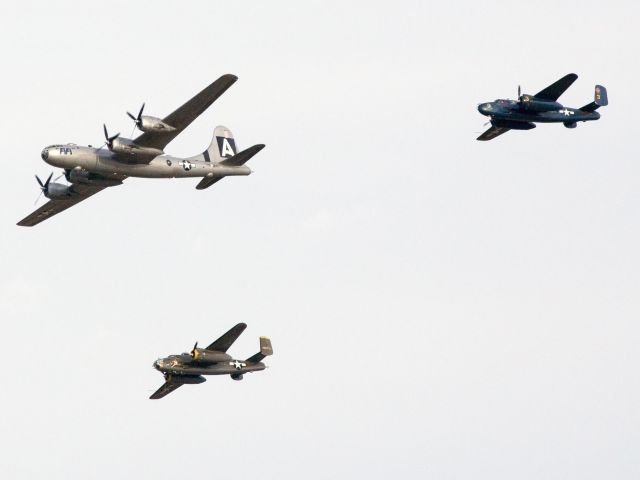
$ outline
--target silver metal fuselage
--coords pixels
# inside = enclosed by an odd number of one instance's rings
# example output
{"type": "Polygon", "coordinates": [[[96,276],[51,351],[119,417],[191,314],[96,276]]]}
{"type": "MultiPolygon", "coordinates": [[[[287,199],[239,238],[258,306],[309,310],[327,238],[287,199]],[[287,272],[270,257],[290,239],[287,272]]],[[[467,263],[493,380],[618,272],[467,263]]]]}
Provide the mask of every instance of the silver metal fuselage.
{"type": "Polygon", "coordinates": [[[129,163],[118,159],[118,155],[105,148],[100,149],[70,144],[65,145],[54,145],[46,147],[41,154],[44,161],[53,166],[68,170],[80,169],[109,178],[135,177],[144,178],[180,178],[203,177],[244,176],[251,173],[250,168],[245,165],[239,166],[226,166],[222,164],[197,159],[193,157],[184,159],[164,154],[154,158],[147,163],[129,163]]]}

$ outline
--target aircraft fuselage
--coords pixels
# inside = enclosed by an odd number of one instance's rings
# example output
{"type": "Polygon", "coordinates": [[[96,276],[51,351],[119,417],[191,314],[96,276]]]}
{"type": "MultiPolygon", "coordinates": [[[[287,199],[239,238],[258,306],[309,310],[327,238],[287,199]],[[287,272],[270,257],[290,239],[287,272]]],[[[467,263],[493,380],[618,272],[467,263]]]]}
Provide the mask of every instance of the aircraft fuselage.
{"type": "Polygon", "coordinates": [[[533,106],[528,109],[526,101],[521,102],[510,100],[497,100],[493,102],[482,103],[478,107],[479,112],[484,115],[489,117],[493,120],[512,122],[553,123],[566,123],[571,124],[579,122],[598,120],[601,116],[597,111],[589,112],[577,109],[567,108],[556,102],[538,102],[533,106]]]}
{"type": "Polygon", "coordinates": [[[247,363],[241,360],[235,360],[231,358],[227,361],[206,365],[193,361],[190,355],[186,354],[182,355],[175,355],[160,359],[154,362],[153,367],[165,375],[180,376],[215,375],[237,375],[245,373],[264,370],[266,367],[263,362],[251,363],[247,363]]]}
{"type": "Polygon", "coordinates": [[[132,163],[121,160],[118,155],[105,148],[100,149],[69,144],[47,146],[41,153],[43,160],[50,165],[61,168],[67,171],[79,170],[98,175],[107,179],[111,178],[120,180],[127,177],[154,178],[185,178],[213,176],[217,177],[250,175],[251,171],[248,166],[227,166],[214,162],[180,158],[167,155],[160,155],[145,163],[132,163]]]}

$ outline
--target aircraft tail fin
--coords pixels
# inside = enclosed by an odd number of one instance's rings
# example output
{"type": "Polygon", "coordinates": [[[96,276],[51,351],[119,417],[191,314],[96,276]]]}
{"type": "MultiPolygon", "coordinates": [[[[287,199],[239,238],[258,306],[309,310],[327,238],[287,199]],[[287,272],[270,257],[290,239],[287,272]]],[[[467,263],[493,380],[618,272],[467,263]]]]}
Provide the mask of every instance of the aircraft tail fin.
{"type": "Polygon", "coordinates": [[[195,159],[206,162],[219,163],[236,155],[237,151],[234,137],[232,132],[227,127],[221,126],[217,126],[214,130],[213,136],[210,146],[200,155],[196,155],[195,159]]]}
{"type": "Polygon", "coordinates": [[[273,351],[270,339],[268,337],[260,336],[260,352],[254,355],[246,360],[247,363],[257,363],[262,361],[265,357],[273,354],[273,351]]]}
{"type": "MultiPolygon", "coordinates": [[[[214,130],[212,141],[207,149],[203,153],[190,158],[188,160],[197,161],[201,161],[228,166],[239,166],[243,165],[262,149],[266,145],[258,144],[239,152],[237,148],[233,134],[227,127],[221,126],[217,126],[214,130]]],[[[209,185],[197,187],[201,189],[209,185]]]]}
{"type": "Polygon", "coordinates": [[[592,112],[596,111],[599,107],[608,105],[608,98],[607,91],[605,87],[600,85],[596,85],[595,90],[594,97],[594,101],[586,105],[579,110],[587,112],[592,112]]]}

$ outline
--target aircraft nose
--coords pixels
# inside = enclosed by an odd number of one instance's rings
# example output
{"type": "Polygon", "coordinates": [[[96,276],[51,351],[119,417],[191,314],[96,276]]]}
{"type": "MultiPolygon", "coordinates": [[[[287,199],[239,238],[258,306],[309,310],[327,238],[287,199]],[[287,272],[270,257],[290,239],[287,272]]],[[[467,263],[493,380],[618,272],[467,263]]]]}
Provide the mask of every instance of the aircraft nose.
{"type": "Polygon", "coordinates": [[[487,113],[486,105],[484,104],[479,104],[477,108],[480,113],[484,115],[488,114],[487,113]]]}
{"type": "Polygon", "coordinates": [[[48,158],[49,154],[49,152],[48,148],[46,148],[42,150],[41,154],[41,158],[46,162],[48,158]]]}

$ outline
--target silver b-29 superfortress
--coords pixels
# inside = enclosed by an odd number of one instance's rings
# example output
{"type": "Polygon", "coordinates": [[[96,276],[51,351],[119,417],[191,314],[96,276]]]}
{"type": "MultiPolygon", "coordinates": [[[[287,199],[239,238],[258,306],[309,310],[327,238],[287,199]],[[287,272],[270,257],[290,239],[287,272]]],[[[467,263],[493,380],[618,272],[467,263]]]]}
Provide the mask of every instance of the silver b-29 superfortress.
{"type": "Polygon", "coordinates": [[[110,135],[104,125],[105,144],[99,148],[79,146],[74,144],[52,145],[43,149],[41,155],[43,160],[52,166],[62,168],[69,185],[52,182],[53,172],[44,183],[36,176],[42,192],[50,201],[19,222],[19,226],[33,226],[63,211],[108,187],[119,185],[128,177],[153,178],[203,177],[195,188],[204,190],[226,176],[250,175],[251,170],[244,164],[265,147],[261,143],[238,153],[233,135],[228,128],[221,126],[215,128],[210,146],[201,154],[187,158],[178,158],[164,154],[164,148],[199,116],[237,80],[236,76],[228,74],[222,76],[164,119],[143,115],[144,103],[137,116],[127,113],[143,133],[134,140],[123,138],[118,134],[110,135]]]}

